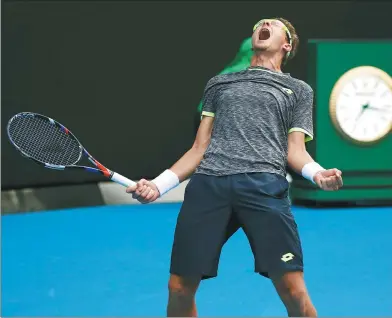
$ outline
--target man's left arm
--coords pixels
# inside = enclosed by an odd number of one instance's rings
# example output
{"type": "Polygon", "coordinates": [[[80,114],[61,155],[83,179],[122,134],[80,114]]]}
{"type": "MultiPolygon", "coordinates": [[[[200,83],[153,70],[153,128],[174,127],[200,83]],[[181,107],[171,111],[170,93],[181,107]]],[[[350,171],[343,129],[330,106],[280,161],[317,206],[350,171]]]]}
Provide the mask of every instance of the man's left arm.
{"type": "Polygon", "coordinates": [[[305,145],[305,133],[298,131],[294,131],[289,134],[288,141],[288,165],[297,173],[301,175],[305,178],[318,185],[322,189],[328,191],[335,191],[342,187],[343,183],[342,178],[342,172],[335,168],[326,170],[313,160],[307,151],[305,145]]]}

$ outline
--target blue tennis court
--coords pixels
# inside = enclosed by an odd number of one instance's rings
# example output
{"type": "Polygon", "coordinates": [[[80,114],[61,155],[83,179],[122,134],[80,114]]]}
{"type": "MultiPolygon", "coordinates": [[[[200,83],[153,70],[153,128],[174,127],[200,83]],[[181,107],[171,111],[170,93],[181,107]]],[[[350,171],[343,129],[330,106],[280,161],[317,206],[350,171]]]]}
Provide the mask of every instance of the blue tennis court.
{"type": "MultiPolygon", "coordinates": [[[[180,204],[156,204],[148,205],[110,206],[2,216],[2,316],[164,316],[166,312],[168,270],[173,233],[180,204]]],[[[302,238],[305,257],[307,284],[320,316],[343,316],[392,315],[391,287],[392,283],[392,207],[375,208],[315,209],[293,207],[302,238]]],[[[269,281],[253,272],[253,258],[245,235],[239,230],[224,248],[218,278],[202,283],[197,299],[200,316],[225,316],[248,315],[279,316],[286,315],[285,310],[269,281]]]]}

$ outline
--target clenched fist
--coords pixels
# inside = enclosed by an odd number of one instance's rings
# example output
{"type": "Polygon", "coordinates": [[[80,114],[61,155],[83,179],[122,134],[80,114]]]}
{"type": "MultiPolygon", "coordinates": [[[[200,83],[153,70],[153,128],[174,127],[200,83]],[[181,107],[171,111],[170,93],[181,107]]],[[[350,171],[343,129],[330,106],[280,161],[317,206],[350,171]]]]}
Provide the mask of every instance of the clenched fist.
{"type": "Polygon", "coordinates": [[[342,173],[340,170],[336,169],[330,169],[328,170],[320,171],[314,176],[314,180],[317,185],[322,189],[326,191],[335,191],[342,187],[343,185],[342,177],[342,173]]]}
{"type": "Polygon", "coordinates": [[[136,183],[136,185],[128,187],[126,190],[127,193],[132,193],[132,197],[137,200],[141,203],[145,204],[150,203],[156,200],[160,195],[159,191],[156,185],[152,182],[148,181],[144,179],[141,179],[140,181],[136,183]]]}

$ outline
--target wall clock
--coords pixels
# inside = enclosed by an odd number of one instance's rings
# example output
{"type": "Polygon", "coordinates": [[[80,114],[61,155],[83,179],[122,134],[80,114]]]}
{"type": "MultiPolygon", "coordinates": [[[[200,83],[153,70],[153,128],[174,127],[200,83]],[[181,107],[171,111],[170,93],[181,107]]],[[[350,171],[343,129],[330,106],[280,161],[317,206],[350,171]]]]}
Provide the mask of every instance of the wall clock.
{"type": "Polygon", "coordinates": [[[330,95],[329,110],[331,119],[338,132],[347,140],[356,144],[367,145],[371,145],[379,141],[388,135],[392,128],[392,79],[389,74],[378,68],[371,66],[361,66],[352,69],[343,74],[338,80],[334,86],[330,95]]]}

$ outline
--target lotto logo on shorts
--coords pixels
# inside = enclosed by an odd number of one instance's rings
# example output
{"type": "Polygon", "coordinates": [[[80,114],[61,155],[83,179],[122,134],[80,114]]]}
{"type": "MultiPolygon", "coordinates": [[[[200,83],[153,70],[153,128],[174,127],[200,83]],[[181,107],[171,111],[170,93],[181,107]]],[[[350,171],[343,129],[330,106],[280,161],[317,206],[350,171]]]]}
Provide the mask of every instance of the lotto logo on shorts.
{"type": "Polygon", "coordinates": [[[295,256],[291,253],[287,253],[283,255],[281,259],[282,261],[287,262],[293,259],[294,257],[295,256]]]}

